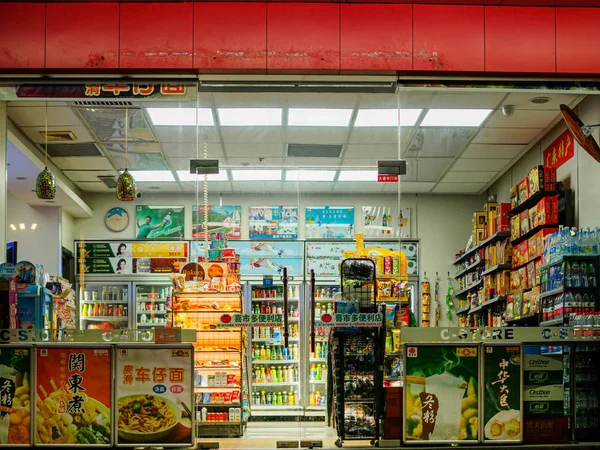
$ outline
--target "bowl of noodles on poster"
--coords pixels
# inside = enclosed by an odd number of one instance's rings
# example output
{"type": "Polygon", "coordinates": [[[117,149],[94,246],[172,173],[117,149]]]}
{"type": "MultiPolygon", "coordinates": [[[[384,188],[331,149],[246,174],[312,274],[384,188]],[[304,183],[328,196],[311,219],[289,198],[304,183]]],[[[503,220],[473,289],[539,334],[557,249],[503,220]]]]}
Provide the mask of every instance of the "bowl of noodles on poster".
{"type": "Polygon", "coordinates": [[[119,438],[133,443],[155,442],[169,442],[168,437],[175,429],[182,417],[182,411],[173,401],[163,396],[147,394],[130,395],[119,398],[117,407],[118,429],[119,438]]]}

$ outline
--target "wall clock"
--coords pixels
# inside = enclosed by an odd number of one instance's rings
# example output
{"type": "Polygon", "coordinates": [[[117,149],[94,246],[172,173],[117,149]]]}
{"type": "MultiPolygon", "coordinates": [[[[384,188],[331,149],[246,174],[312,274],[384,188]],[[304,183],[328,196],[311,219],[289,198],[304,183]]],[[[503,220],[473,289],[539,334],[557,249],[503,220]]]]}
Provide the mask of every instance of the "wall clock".
{"type": "Polygon", "coordinates": [[[106,214],[105,219],[105,224],[108,229],[114,232],[120,232],[126,229],[129,223],[129,216],[126,210],[120,207],[114,207],[109,210],[106,214]]]}

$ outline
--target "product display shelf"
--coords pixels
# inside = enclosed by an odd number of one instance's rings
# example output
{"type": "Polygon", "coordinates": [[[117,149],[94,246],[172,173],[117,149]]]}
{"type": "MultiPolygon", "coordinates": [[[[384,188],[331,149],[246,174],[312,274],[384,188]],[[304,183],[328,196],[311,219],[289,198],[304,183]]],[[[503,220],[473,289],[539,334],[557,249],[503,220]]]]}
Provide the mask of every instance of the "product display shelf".
{"type": "Polygon", "coordinates": [[[515,246],[524,241],[532,237],[542,230],[548,228],[557,228],[559,224],[556,223],[552,224],[544,224],[534,227],[527,232],[518,237],[511,241],[511,245],[515,246]]]}
{"type": "Polygon", "coordinates": [[[558,192],[554,191],[549,191],[539,190],[525,200],[521,203],[509,211],[509,215],[512,216],[516,215],[537,205],[539,201],[546,197],[550,197],[558,195],[558,192]]]}
{"type": "Polygon", "coordinates": [[[532,314],[528,314],[524,316],[506,321],[507,324],[512,324],[516,325],[525,324],[532,324],[536,323],[539,319],[539,315],[538,313],[534,313],[532,314]]]}
{"type": "Polygon", "coordinates": [[[482,277],[484,276],[493,274],[500,271],[509,270],[512,268],[510,264],[498,264],[486,270],[482,273],[482,277]]]}
{"type": "Polygon", "coordinates": [[[512,266],[510,270],[514,271],[519,269],[523,267],[526,267],[529,263],[534,262],[541,258],[542,258],[543,255],[538,255],[524,263],[519,264],[515,266],[512,266]]]}
{"type": "Polygon", "coordinates": [[[242,408],[242,389],[241,384],[244,372],[243,359],[243,330],[239,328],[219,329],[221,315],[225,312],[231,314],[242,312],[242,297],[240,292],[176,292],[173,298],[172,313],[172,325],[176,327],[196,329],[196,340],[194,344],[195,362],[194,372],[195,380],[195,392],[196,436],[201,437],[241,437],[243,433],[242,408]]]}
{"type": "Polygon", "coordinates": [[[470,306],[468,305],[464,307],[457,310],[456,313],[458,315],[469,313],[470,309],[470,306]]]}
{"type": "Polygon", "coordinates": [[[478,250],[498,241],[507,237],[511,237],[509,232],[497,232],[483,241],[462,254],[462,255],[453,262],[453,264],[458,264],[472,255],[478,250]]]}
{"type": "Polygon", "coordinates": [[[455,296],[458,297],[464,295],[465,295],[470,291],[471,291],[480,287],[482,283],[482,279],[481,279],[476,282],[472,284],[464,289],[457,292],[456,292],[455,296]]]}
{"type": "Polygon", "coordinates": [[[469,314],[475,313],[490,307],[498,303],[502,302],[506,300],[506,296],[498,296],[488,300],[480,305],[470,309],[469,314]]]}
{"type": "Polygon", "coordinates": [[[551,326],[562,325],[564,320],[562,317],[561,318],[548,320],[540,322],[540,326],[551,326]]]}
{"type": "Polygon", "coordinates": [[[458,273],[456,274],[454,278],[457,279],[466,274],[481,266],[485,264],[485,261],[486,260],[482,259],[467,267],[458,273]]]}

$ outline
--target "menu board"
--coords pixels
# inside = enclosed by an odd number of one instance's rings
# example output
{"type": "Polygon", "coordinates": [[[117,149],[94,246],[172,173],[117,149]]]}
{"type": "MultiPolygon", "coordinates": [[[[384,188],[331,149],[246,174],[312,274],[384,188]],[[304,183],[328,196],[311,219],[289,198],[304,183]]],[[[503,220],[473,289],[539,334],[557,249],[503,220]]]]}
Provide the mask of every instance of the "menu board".
{"type": "Polygon", "coordinates": [[[209,206],[206,212],[203,205],[192,205],[192,238],[197,239],[204,239],[204,218],[206,213],[209,237],[217,238],[216,236],[219,232],[229,239],[241,239],[241,206],[209,206]]]}
{"type": "Polygon", "coordinates": [[[323,206],[319,207],[306,207],[305,214],[306,239],[347,239],[354,238],[355,230],[354,225],[355,221],[354,216],[354,207],[338,206],[323,206]]]}
{"type": "Polygon", "coordinates": [[[404,437],[406,441],[417,442],[442,443],[468,441],[479,442],[480,399],[478,394],[479,386],[479,346],[441,345],[407,345],[405,352],[405,398],[404,437]]]}
{"type": "Polygon", "coordinates": [[[183,206],[161,206],[139,205],[136,208],[136,239],[162,239],[167,238],[180,239],[184,239],[185,218],[183,206]]]}
{"type": "Polygon", "coordinates": [[[36,367],[36,393],[38,400],[36,404],[35,443],[59,446],[74,444],[89,446],[110,446],[112,442],[112,426],[111,351],[109,347],[71,347],[38,347],[36,367]]]}
{"type": "Polygon", "coordinates": [[[510,442],[517,443],[522,441],[523,420],[522,401],[522,354],[520,346],[492,345],[485,345],[483,354],[484,362],[484,396],[483,400],[484,408],[483,412],[484,440],[495,442],[510,442]]]}
{"type": "Polygon", "coordinates": [[[193,411],[194,406],[193,377],[193,348],[189,345],[178,346],[138,348],[123,346],[118,347],[116,357],[116,377],[117,423],[118,431],[117,444],[131,446],[180,446],[193,445],[193,437],[192,422],[187,411],[193,411]]]}
{"type": "Polygon", "coordinates": [[[249,235],[250,239],[298,239],[298,207],[274,206],[251,206],[249,209],[249,235]]]}
{"type": "Polygon", "coordinates": [[[12,447],[19,446],[29,446],[31,442],[30,428],[31,416],[31,399],[34,397],[31,392],[31,348],[6,347],[0,349],[0,446],[12,447]]]}

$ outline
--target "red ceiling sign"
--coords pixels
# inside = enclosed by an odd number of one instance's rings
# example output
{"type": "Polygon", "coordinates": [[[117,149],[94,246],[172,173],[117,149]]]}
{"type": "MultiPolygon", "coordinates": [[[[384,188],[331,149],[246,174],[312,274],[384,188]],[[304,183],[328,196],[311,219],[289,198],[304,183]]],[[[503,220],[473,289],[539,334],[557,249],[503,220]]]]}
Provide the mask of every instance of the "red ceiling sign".
{"type": "Polygon", "coordinates": [[[544,158],[544,168],[557,168],[563,165],[563,164],[574,156],[574,145],[575,141],[572,134],[569,130],[565,130],[548,148],[545,149],[543,154],[544,158]]]}
{"type": "Polygon", "coordinates": [[[388,175],[378,174],[378,182],[383,183],[398,182],[398,175],[388,175]]]}

